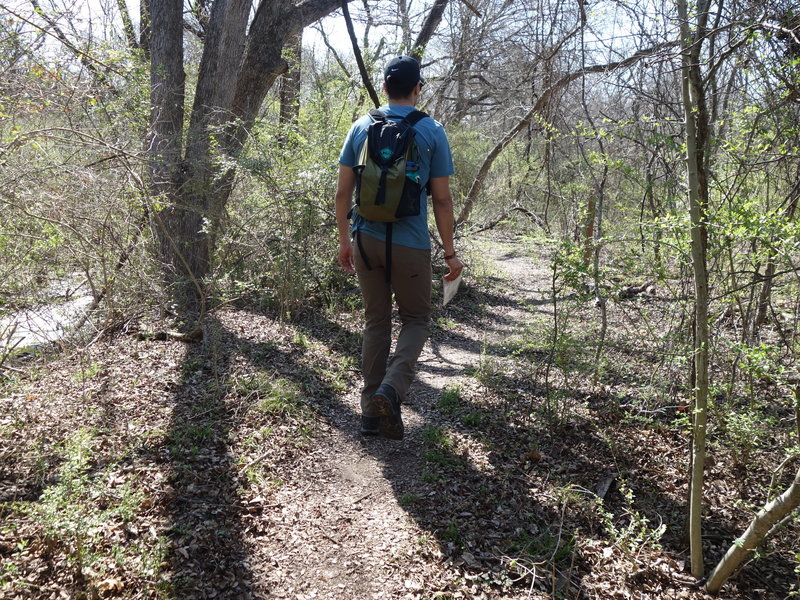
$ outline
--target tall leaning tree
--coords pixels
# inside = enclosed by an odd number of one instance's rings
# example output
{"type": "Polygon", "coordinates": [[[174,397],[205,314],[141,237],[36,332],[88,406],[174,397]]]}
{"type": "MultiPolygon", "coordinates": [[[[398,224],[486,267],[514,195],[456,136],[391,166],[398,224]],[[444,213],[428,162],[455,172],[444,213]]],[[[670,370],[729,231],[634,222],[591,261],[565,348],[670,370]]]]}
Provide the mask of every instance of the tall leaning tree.
{"type": "Polygon", "coordinates": [[[161,0],[149,3],[149,39],[151,99],[150,112],[149,165],[153,203],[152,219],[159,255],[172,298],[187,315],[204,311],[206,302],[204,281],[212,266],[214,244],[231,191],[234,177],[233,160],[239,155],[268,91],[287,67],[281,50],[307,26],[339,8],[344,0],[261,0],[254,5],[253,0],[214,0],[203,24],[203,48],[192,106],[187,120],[185,103],[187,95],[184,65],[184,0],[161,0]]]}

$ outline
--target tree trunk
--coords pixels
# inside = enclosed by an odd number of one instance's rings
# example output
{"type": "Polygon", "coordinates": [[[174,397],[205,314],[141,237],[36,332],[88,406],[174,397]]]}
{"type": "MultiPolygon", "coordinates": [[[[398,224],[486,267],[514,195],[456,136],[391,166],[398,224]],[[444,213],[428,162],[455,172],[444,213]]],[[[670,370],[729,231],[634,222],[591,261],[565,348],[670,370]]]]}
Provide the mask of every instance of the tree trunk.
{"type": "Polygon", "coordinates": [[[151,103],[149,153],[151,191],[156,200],[153,216],[153,226],[160,260],[164,269],[166,284],[175,287],[171,291],[174,298],[182,303],[198,296],[192,274],[203,272],[207,264],[207,248],[195,243],[195,234],[201,227],[198,213],[185,203],[179,192],[185,180],[182,164],[182,143],[184,110],[185,76],[183,68],[182,0],[166,0],[152,4],[150,16],[152,28],[150,41],[151,63],[151,103]]]}
{"type": "Polygon", "coordinates": [[[734,571],[750,553],[754,549],[764,541],[774,526],[800,506],[800,470],[798,470],[793,482],[789,488],[769,503],[755,516],[746,530],[732,545],[710,574],[705,588],[709,593],[716,594],[734,571]]]}
{"type": "MultiPolygon", "coordinates": [[[[703,167],[703,150],[707,140],[707,118],[704,108],[702,81],[697,67],[700,55],[702,24],[697,27],[697,37],[693,38],[689,25],[686,0],[678,0],[678,9],[681,26],[682,52],[682,98],[686,123],[687,171],[695,297],[694,322],[694,362],[692,452],[689,497],[689,535],[692,574],[699,579],[704,572],[702,542],[702,513],[708,394],[709,381],[708,366],[709,334],[708,317],[707,244],[707,225],[706,221],[707,197],[703,167]]],[[[703,20],[702,13],[697,21],[703,20]]]]}
{"type": "MultiPolygon", "coordinates": [[[[654,193],[654,187],[655,177],[651,166],[656,154],[654,154],[647,169],[646,176],[646,188],[645,195],[651,212],[651,216],[654,221],[659,217],[659,212],[654,193]]],[[[656,268],[661,270],[662,266],[661,251],[661,244],[662,230],[658,227],[654,229],[655,235],[653,241],[653,256],[656,268]]]]}
{"type": "Polygon", "coordinates": [[[287,45],[288,52],[286,58],[288,65],[288,70],[282,75],[279,86],[280,114],[280,124],[286,127],[294,125],[298,119],[300,107],[300,93],[302,58],[302,32],[298,32],[287,45]]]}
{"type": "MultiPolygon", "coordinates": [[[[753,322],[751,339],[755,341],[758,336],[759,329],[766,323],[767,311],[770,301],[773,283],[773,279],[776,269],[774,250],[770,250],[769,258],[761,290],[759,296],[756,315],[753,322]]],[[[800,196],[800,179],[798,179],[789,195],[789,202],[783,214],[783,220],[788,221],[793,220],[800,196]]]]}
{"type": "Polygon", "coordinates": [[[159,198],[154,213],[154,227],[166,280],[179,307],[193,313],[204,308],[205,292],[203,282],[210,272],[215,240],[231,190],[234,174],[228,159],[237,158],[268,91],[287,66],[282,54],[284,43],[300,33],[303,27],[325,16],[341,5],[341,0],[306,0],[298,4],[281,0],[263,0],[249,22],[252,3],[248,0],[215,0],[208,22],[193,106],[184,149],[183,140],[184,82],[182,40],[182,2],[177,0],[150,3],[151,99],[151,142],[149,146],[153,193],[159,198]]]}
{"type": "Polygon", "coordinates": [[[402,40],[401,45],[401,50],[403,54],[411,54],[411,28],[409,10],[408,0],[398,0],[397,4],[398,8],[398,19],[400,24],[402,40]]]}
{"type": "Polygon", "coordinates": [[[140,12],[139,35],[139,46],[148,59],[150,56],[150,42],[152,35],[151,10],[151,0],[140,0],[140,12]]]}
{"type": "Polygon", "coordinates": [[[131,49],[137,49],[140,47],[130,14],[125,0],[117,0],[117,7],[123,24],[123,28],[128,46],[131,49]]]}
{"type": "Polygon", "coordinates": [[[583,255],[583,264],[588,269],[591,264],[594,253],[595,237],[595,227],[597,216],[597,204],[594,191],[591,191],[588,196],[586,212],[584,219],[583,244],[584,248],[583,255]]]}
{"type": "Polygon", "coordinates": [[[764,275],[762,284],[757,302],[756,314],[752,323],[752,332],[750,338],[751,341],[755,342],[759,335],[760,328],[766,323],[767,311],[770,303],[773,280],[776,269],[776,265],[772,251],[770,251],[770,255],[764,275]]]}

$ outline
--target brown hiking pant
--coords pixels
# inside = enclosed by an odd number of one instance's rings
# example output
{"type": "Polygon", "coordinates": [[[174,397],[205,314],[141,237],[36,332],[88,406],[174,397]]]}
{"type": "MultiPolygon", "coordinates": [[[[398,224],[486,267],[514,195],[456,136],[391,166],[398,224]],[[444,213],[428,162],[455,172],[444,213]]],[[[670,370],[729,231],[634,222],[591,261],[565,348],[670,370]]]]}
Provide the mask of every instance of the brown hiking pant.
{"type": "Polygon", "coordinates": [[[431,300],[431,251],[396,245],[392,245],[390,282],[386,283],[386,249],[385,242],[364,234],[359,234],[360,244],[354,243],[354,262],[365,305],[365,323],[362,348],[362,370],[364,381],[361,397],[362,414],[369,416],[376,415],[371,397],[381,383],[389,384],[395,391],[400,402],[404,400],[413,379],[415,364],[430,334],[431,300]],[[393,356],[389,359],[391,340],[392,291],[395,297],[401,322],[401,327],[393,356]]]}

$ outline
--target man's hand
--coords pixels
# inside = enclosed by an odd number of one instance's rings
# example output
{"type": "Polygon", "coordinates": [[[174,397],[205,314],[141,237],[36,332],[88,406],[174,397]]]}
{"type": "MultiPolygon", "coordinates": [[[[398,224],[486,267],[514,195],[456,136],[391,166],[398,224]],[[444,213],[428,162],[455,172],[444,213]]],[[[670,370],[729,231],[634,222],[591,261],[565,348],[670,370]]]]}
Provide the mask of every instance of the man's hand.
{"type": "Polygon", "coordinates": [[[464,265],[455,254],[454,239],[455,222],[452,197],[449,186],[449,176],[430,178],[433,206],[433,211],[436,224],[442,243],[445,258],[449,271],[444,277],[445,281],[454,281],[462,272],[464,265]]]}
{"type": "Polygon", "coordinates": [[[353,169],[340,164],[335,199],[335,211],[339,242],[338,260],[341,267],[350,274],[355,274],[355,270],[353,258],[353,248],[350,239],[350,221],[348,216],[351,206],[351,200],[355,185],[355,175],[353,169]]]}
{"type": "Polygon", "coordinates": [[[454,255],[450,258],[445,260],[445,262],[449,269],[449,272],[443,277],[447,281],[452,281],[456,279],[461,273],[464,266],[458,257],[454,255]]]}
{"type": "Polygon", "coordinates": [[[356,273],[353,260],[353,248],[350,242],[340,244],[339,248],[338,259],[340,266],[346,271],[351,274],[355,274],[356,273]]]}

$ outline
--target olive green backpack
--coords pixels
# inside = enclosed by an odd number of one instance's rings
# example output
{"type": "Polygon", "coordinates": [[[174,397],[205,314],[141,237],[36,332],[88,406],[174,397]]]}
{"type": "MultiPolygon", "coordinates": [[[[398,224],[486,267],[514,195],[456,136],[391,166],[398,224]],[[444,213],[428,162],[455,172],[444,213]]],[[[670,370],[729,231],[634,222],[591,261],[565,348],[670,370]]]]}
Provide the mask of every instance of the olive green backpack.
{"type": "MultiPolygon", "coordinates": [[[[386,223],[387,232],[386,236],[387,256],[386,264],[387,282],[390,277],[391,265],[392,223],[406,217],[420,215],[420,203],[421,185],[419,173],[419,154],[415,140],[414,125],[427,116],[423,111],[414,110],[399,122],[388,119],[386,114],[374,108],[368,112],[372,121],[367,129],[367,137],[360,153],[357,163],[353,168],[356,178],[355,205],[354,209],[363,219],[386,223]]],[[[361,246],[360,238],[356,238],[367,268],[371,269],[361,246]]]]}
{"type": "Polygon", "coordinates": [[[418,155],[413,126],[428,115],[416,109],[399,122],[392,121],[381,111],[374,109],[368,113],[372,121],[367,130],[367,137],[354,170],[356,177],[356,210],[360,216],[368,220],[389,223],[405,217],[418,215],[420,211],[420,187],[418,155]]]}

